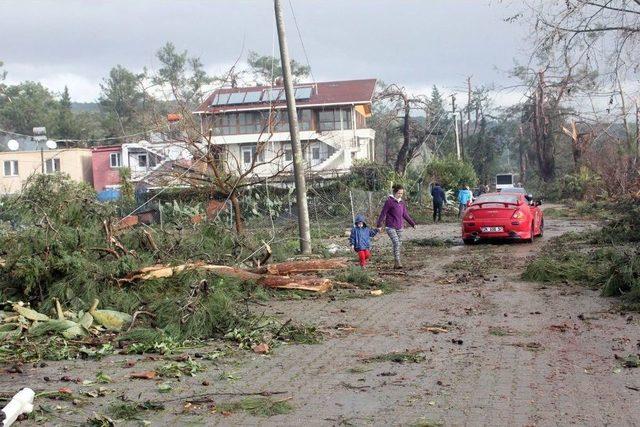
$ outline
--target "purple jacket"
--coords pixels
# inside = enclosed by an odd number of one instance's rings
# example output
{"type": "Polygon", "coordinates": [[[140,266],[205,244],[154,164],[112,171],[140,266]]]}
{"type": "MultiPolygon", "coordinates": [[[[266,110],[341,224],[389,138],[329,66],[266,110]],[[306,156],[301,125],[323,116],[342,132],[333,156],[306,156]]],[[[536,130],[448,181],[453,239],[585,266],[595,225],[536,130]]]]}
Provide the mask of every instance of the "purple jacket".
{"type": "Polygon", "coordinates": [[[410,225],[415,226],[415,222],[409,215],[405,203],[402,201],[398,202],[393,196],[390,195],[383,207],[377,222],[377,227],[381,227],[384,221],[386,227],[397,229],[403,229],[403,219],[407,221],[410,225]]]}

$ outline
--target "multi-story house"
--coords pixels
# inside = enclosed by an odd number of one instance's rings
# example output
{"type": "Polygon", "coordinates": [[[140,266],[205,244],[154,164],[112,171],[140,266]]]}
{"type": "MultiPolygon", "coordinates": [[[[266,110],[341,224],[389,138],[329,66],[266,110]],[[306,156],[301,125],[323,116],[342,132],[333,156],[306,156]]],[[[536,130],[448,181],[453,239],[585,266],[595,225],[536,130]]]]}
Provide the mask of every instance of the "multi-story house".
{"type": "MultiPolygon", "coordinates": [[[[283,170],[285,175],[292,170],[292,156],[284,90],[281,85],[237,88],[224,88],[214,91],[194,113],[199,115],[202,135],[212,134],[210,144],[224,149],[219,150],[225,164],[233,172],[248,172],[258,177],[272,176],[283,170]]],[[[295,84],[295,95],[298,113],[298,121],[306,169],[311,175],[327,177],[339,175],[348,172],[355,160],[374,161],[374,130],[369,127],[368,119],[371,115],[371,105],[376,83],[374,79],[295,84]]]]}
{"type": "Polygon", "coordinates": [[[40,173],[51,174],[59,172],[69,175],[71,179],[91,184],[92,178],[91,150],[84,148],[63,148],[49,149],[27,137],[22,138],[1,135],[0,140],[0,194],[10,194],[20,192],[24,184],[31,175],[40,173]],[[9,139],[15,139],[17,146],[9,147],[9,139]]]}

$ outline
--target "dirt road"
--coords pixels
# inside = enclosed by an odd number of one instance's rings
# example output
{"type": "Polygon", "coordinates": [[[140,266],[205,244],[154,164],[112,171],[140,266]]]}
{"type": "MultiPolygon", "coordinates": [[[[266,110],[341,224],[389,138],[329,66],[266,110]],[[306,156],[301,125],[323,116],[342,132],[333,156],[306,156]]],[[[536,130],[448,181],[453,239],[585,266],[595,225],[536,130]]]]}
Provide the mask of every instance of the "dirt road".
{"type": "MultiPolygon", "coordinates": [[[[635,425],[640,419],[640,369],[621,368],[614,356],[638,352],[638,315],[622,314],[614,309],[614,301],[602,298],[593,290],[564,284],[542,285],[519,279],[527,257],[538,252],[549,237],[589,226],[579,221],[548,220],[545,237],[533,244],[420,246],[420,238],[458,236],[457,224],[426,225],[406,232],[406,276],[398,276],[401,285],[397,291],[377,298],[324,298],[308,300],[270,302],[259,311],[318,325],[326,333],[322,344],[281,346],[268,356],[245,354],[231,361],[209,366],[206,372],[172,383],[172,394],[159,394],[155,381],[129,381],[120,356],[97,362],[76,361],[48,363],[46,367],[29,368],[22,374],[2,374],[0,389],[19,383],[41,388],[69,387],[80,390],[83,386],[58,382],[61,375],[86,378],[102,370],[115,380],[105,387],[117,390],[104,398],[89,399],[78,407],[69,402],[55,402],[47,423],[62,426],[81,422],[95,412],[104,413],[120,393],[137,400],[170,398],[164,411],[146,411],[140,416],[154,425],[452,425],[530,426],[565,425],[635,425]],[[244,393],[253,391],[285,392],[272,398],[287,400],[294,408],[289,414],[258,418],[244,413],[210,414],[210,403],[185,405],[180,396],[211,392],[244,393]],[[371,357],[406,351],[423,357],[404,363],[365,360],[371,357]],[[435,334],[425,328],[438,327],[448,331],[435,334]],[[43,382],[44,375],[56,380],[43,382]]],[[[388,267],[385,237],[378,241],[378,267],[388,267]]],[[[140,358],[134,370],[139,371],[158,363],[140,358]]],[[[238,398],[215,395],[214,402],[224,402],[238,398]]]]}

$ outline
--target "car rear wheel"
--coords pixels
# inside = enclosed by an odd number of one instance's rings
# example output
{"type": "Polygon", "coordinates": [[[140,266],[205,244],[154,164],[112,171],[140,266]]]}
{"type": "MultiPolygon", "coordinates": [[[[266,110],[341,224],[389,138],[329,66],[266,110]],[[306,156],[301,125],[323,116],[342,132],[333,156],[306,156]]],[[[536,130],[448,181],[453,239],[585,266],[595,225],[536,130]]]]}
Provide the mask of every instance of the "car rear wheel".
{"type": "Polygon", "coordinates": [[[533,243],[535,238],[535,229],[533,221],[531,224],[530,232],[530,236],[528,240],[526,241],[529,243],[533,243]]]}
{"type": "Polygon", "coordinates": [[[475,243],[475,239],[463,239],[463,243],[466,245],[471,245],[475,243]]]}

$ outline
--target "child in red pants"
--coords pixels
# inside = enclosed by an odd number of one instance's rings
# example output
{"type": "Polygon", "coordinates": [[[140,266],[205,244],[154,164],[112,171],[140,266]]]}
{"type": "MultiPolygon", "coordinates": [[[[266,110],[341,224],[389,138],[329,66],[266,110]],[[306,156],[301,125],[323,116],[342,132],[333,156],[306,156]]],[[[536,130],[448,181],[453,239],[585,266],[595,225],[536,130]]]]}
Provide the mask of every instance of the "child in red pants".
{"type": "Polygon", "coordinates": [[[360,266],[364,269],[366,266],[367,262],[371,256],[370,250],[371,244],[371,237],[375,237],[379,230],[370,228],[366,225],[364,216],[361,213],[355,216],[355,222],[350,234],[350,243],[351,247],[358,255],[360,266]]]}

